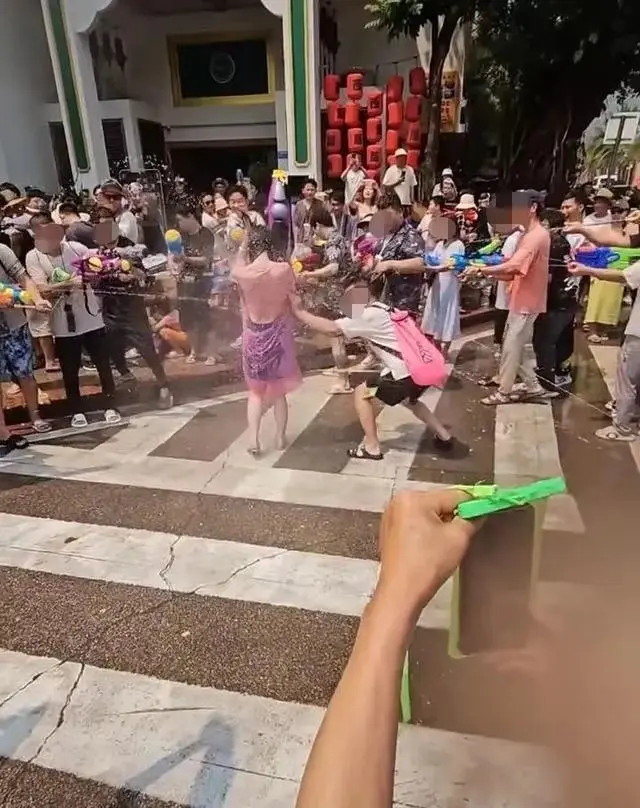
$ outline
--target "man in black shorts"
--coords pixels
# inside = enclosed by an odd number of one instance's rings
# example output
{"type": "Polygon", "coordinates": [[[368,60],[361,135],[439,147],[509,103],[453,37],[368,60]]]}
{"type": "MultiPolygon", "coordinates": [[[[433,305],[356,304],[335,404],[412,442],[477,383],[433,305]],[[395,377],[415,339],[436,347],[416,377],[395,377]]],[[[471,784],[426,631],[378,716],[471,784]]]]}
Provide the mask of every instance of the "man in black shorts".
{"type": "Polygon", "coordinates": [[[348,455],[353,458],[379,461],[383,459],[378,436],[373,399],[377,399],[387,406],[404,405],[434,433],[434,442],[437,449],[447,450],[452,446],[453,438],[446,428],[420,399],[426,388],[421,387],[414,382],[402,357],[388,306],[378,302],[385,286],[384,275],[370,279],[369,289],[372,301],[355,316],[342,318],[333,321],[310,314],[297,304],[294,311],[298,319],[312,329],[331,336],[344,335],[347,339],[363,338],[384,367],[380,375],[358,386],[354,392],[355,409],[364,432],[364,437],[360,445],[349,450],[348,455]]]}

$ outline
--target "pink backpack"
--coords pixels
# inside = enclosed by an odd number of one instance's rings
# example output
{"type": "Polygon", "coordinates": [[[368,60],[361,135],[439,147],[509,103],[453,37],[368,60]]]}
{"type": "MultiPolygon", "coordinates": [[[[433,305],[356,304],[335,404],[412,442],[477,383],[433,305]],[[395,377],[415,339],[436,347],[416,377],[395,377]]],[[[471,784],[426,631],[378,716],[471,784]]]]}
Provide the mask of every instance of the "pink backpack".
{"type": "Polygon", "coordinates": [[[401,355],[414,382],[418,385],[424,387],[431,386],[442,387],[446,376],[445,360],[442,354],[428,338],[424,335],[415,321],[408,312],[395,310],[390,312],[401,355]]]}

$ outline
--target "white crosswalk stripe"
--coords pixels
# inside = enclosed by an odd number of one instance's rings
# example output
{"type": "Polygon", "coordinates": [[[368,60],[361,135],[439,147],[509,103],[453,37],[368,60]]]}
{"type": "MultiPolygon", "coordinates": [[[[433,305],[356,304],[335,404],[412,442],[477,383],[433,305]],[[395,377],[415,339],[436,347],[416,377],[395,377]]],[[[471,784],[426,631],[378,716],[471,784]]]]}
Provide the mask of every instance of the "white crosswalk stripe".
{"type": "MultiPolygon", "coordinates": [[[[177,533],[144,529],[144,517],[138,527],[118,527],[117,514],[52,519],[3,513],[0,518],[0,574],[38,575],[36,584],[71,592],[91,584],[103,587],[86,595],[94,611],[110,610],[109,592],[129,586],[132,600],[161,594],[199,601],[196,607],[214,610],[219,602],[241,608],[257,604],[261,610],[300,610],[324,627],[327,616],[356,623],[375,586],[378,568],[371,551],[358,559],[314,550],[314,534],[325,510],[344,509],[346,519],[381,514],[391,494],[405,488],[424,490],[439,483],[411,479],[411,471],[424,435],[423,426],[401,408],[385,409],[378,418],[381,440],[391,446],[386,460],[376,465],[345,459],[343,469],[333,472],[285,467],[287,452],[274,452],[256,461],[247,455],[248,433],[231,437],[225,449],[211,461],[159,456],[158,449],[190,425],[199,412],[221,404],[244,406],[245,394],[235,394],[132,418],[131,424],[91,450],[41,443],[0,463],[0,473],[65,481],[71,492],[74,482],[101,483],[142,493],[147,489],[198,495],[198,499],[229,497],[242,508],[245,500],[257,500],[266,507],[317,508],[321,515],[305,523],[309,541],[290,550],[269,535],[267,543],[251,544],[252,536],[177,533]]],[[[293,808],[301,773],[323,713],[321,699],[305,705],[219,685],[206,687],[151,676],[137,658],[135,666],[78,663],[75,656],[47,650],[48,657],[0,649],[0,756],[179,803],[194,808],[293,808]]],[[[540,750],[524,744],[420,726],[403,726],[400,731],[395,797],[397,808],[433,808],[439,806],[542,808],[556,805],[556,783],[540,750]]],[[[497,407],[494,433],[477,437],[493,443],[495,482],[508,485],[563,473],[551,406],[547,405],[497,407]]],[[[310,376],[291,398],[290,440],[312,435],[316,419],[330,400],[326,377],[310,376]]],[[[580,534],[586,530],[574,497],[569,495],[549,501],[545,529],[580,534]]],[[[447,584],[420,617],[419,631],[440,638],[449,626],[452,589],[447,584]]],[[[442,400],[440,391],[430,391],[424,401],[432,408],[442,400]]],[[[293,638],[282,635],[280,665],[293,638]]],[[[169,627],[180,637],[181,624],[169,627]]],[[[274,436],[269,426],[265,443],[274,436]]]]}
{"type": "MultiPolygon", "coordinates": [[[[9,699],[0,710],[0,721],[23,721],[23,741],[14,747],[10,731],[0,736],[0,754],[136,791],[199,808],[281,808],[294,805],[299,780],[323,712],[320,708],[163,681],[149,677],[0,651],[0,702],[9,699]],[[70,691],[74,693],[64,712],[64,722],[54,731],[70,691]]],[[[542,754],[524,745],[413,727],[400,729],[396,778],[396,806],[431,808],[435,805],[462,804],[473,806],[502,805],[523,808],[539,808],[552,804],[552,794],[545,794],[540,782],[547,780],[542,754]]]]}

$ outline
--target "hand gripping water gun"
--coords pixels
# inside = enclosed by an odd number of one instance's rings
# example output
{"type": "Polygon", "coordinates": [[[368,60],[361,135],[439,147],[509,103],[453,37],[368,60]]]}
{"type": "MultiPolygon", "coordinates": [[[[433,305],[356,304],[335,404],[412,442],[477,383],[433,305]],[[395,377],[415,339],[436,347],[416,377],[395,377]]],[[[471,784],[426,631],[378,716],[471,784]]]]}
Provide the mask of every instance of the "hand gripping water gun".
{"type": "Polygon", "coordinates": [[[0,283],[0,304],[2,308],[9,308],[27,306],[33,306],[34,302],[30,293],[17,286],[9,284],[0,283]]]}
{"type": "MultiPolygon", "coordinates": [[[[84,258],[75,260],[72,265],[74,269],[85,281],[89,281],[95,278],[103,278],[106,276],[113,276],[130,272],[132,268],[131,262],[128,259],[120,257],[115,251],[107,250],[97,254],[91,255],[84,258]]],[[[68,272],[67,277],[63,278],[61,273],[66,273],[62,270],[58,277],[62,279],[53,282],[62,282],[70,280],[71,276],[68,272]]]]}
{"type": "Polygon", "coordinates": [[[295,249],[290,262],[293,269],[296,274],[306,271],[312,271],[320,265],[320,256],[307,247],[301,245],[295,249]]]}
{"type": "Polygon", "coordinates": [[[578,263],[591,268],[598,269],[618,269],[622,270],[634,263],[640,261],[640,249],[634,248],[587,247],[583,247],[578,249],[575,254],[575,258],[578,263]]]}
{"type": "MultiPolygon", "coordinates": [[[[484,255],[478,255],[474,257],[470,257],[460,254],[456,254],[445,259],[444,264],[457,273],[460,273],[471,267],[493,266],[497,266],[505,261],[504,257],[500,254],[484,255]]],[[[442,256],[435,252],[428,252],[425,256],[425,262],[428,267],[434,267],[441,266],[443,261],[442,256]]]]}
{"type": "Polygon", "coordinates": [[[169,254],[175,257],[181,257],[184,253],[184,247],[182,237],[179,231],[170,228],[165,235],[165,240],[167,248],[169,254]]]}

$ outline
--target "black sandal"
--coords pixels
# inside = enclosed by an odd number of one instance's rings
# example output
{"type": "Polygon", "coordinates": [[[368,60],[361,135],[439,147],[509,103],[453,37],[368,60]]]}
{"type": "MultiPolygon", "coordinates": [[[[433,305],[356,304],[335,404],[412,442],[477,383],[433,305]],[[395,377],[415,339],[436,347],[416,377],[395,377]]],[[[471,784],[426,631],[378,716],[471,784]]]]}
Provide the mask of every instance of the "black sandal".
{"type": "Polygon", "coordinates": [[[16,450],[23,450],[29,448],[29,442],[24,436],[12,435],[5,440],[0,440],[0,447],[6,449],[7,453],[16,450]]]}
{"type": "Polygon", "coordinates": [[[360,459],[376,461],[380,461],[384,458],[382,453],[377,454],[373,454],[367,451],[365,447],[361,443],[358,447],[350,449],[347,452],[348,456],[353,459],[360,459]]]}

